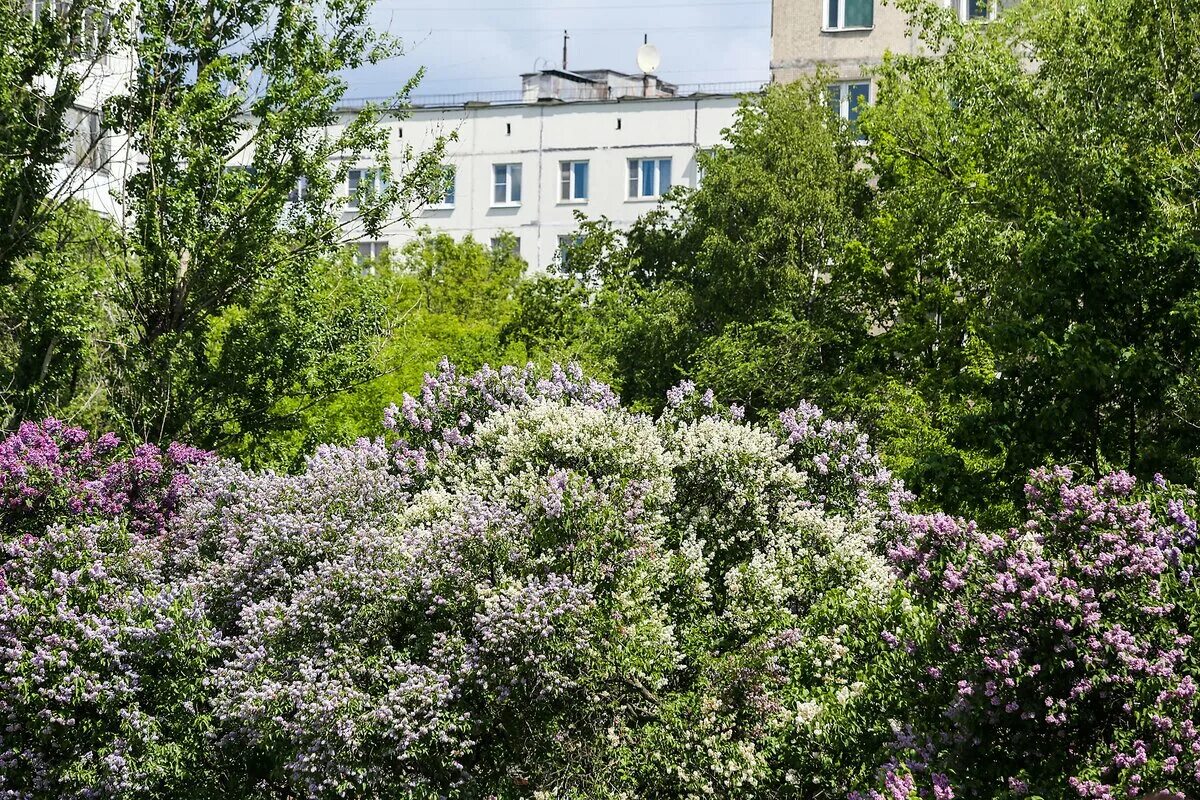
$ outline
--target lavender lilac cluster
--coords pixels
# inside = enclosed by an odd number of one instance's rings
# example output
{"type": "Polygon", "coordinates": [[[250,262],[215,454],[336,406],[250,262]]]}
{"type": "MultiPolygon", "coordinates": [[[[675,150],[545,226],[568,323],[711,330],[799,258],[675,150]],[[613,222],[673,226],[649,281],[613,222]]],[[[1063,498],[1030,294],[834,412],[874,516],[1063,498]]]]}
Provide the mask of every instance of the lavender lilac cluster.
{"type": "Polygon", "coordinates": [[[196,706],[210,648],[206,622],[185,590],[164,578],[161,536],[188,490],[188,468],[208,457],[192,448],[141,446],[127,453],[112,433],[96,438],[51,419],[38,424],[26,423],[0,443],[0,797],[8,799],[118,797],[143,796],[183,781],[186,766],[202,749],[203,720],[196,706]]]}
{"type": "Polygon", "coordinates": [[[125,450],[112,435],[96,438],[53,421],[26,426],[0,444],[0,800],[59,798],[585,798],[834,797],[892,800],[1037,797],[1110,799],[1200,790],[1195,614],[1199,612],[1196,496],[1161,480],[1141,485],[1122,472],[1085,484],[1065,469],[1036,471],[1029,481],[1027,522],[1002,533],[942,515],[918,514],[861,432],[804,403],[761,425],[687,382],[673,389],[657,418],[623,410],[612,390],[572,368],[483,370],[464,376],[445,362],[416,395],[386,410],[386,438],[318,448],[298,475],[254,472],[182,446],[125,450]]]}
{"type": "Polygon", "coordinates": [[[1077,483],[1070,469],[1034,470],[1026,487],[1027,519],[1023,526],[1000,532],[985,531],[968,522],[941,515],[915,515],[888,553],[913,596],[933,613],[934,624],[923,642],[889,632],[889,645],[914,652],[913,666],[922,670],[912,688],[929,703],[929,714],[904,732],[884,790],[870,793],[872,797],[911,797],[911,782],[919,779],[931,797],[1074,797],[1113,800],[1167,790],[1195,796],[1200,789],[1200,664],[1194,635],[1199,604],[1196,495],[1168,485],[1159,477],[1146,486],[1120,471],[1093,483],[1077,483]]]}

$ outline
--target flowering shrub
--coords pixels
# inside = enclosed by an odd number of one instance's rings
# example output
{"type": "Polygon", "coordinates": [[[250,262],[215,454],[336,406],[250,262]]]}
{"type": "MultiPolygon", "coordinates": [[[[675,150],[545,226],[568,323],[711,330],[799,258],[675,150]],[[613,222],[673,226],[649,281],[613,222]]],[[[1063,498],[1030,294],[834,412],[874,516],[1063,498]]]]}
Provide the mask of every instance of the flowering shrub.
{"type": "MultiPolygon", "coordinates": [[[[737,420],[729,409],[676,407],[657,420],[623,411],[609,389],[563,369],[542,380],[529,368],[459,376],[446,364],[420,395],[387,412],[391,441],[320,450],[297,477],[246,473],[230,465],[211,465],[197,476],[198,491],[173,528],[182,549],[177,561],[224,638],[222,663],[214,673],[216,723],[227,753],[244,761],[245,796],[282,786],[303,797],[408,797],[455,791],[467,796],[530,794],[595,797],[772,795],[793,784],[839,788],[838,770],[815,773],[817,764],[862,769],[855,741],[868,746],[888,731],[870,715],[848,715],[845,709],[870,703],[871,653],[884,651],[877,634],[892,622],[894,583],[874,545],[881,513],[832,513],[825,495],[809,489],[816,430],[799,450],[783,433],[737,420]]],[[[830,453],[830,475],[847,464],[830,453]]]]}
{"type": "Polygon", "coordinates": [[[672,389],[658,418],[623,411],[612,391],[575,370],[487,369],[465,377],[445,363],[419,393],[386,411],[387,438],[316,450],[298,475],[253,472],[180,446],[122,451],[114,436],[95,438],[48,420],[0,441],[0,798],[432,798],[845,797],[884,800],[1030,797],[1111,799],[1200,790],[1199,661],[1191,622],[1200,610],[1196,495],[1161,481],[1141,486],[1122,472],[1082,485],[1066,469],[1036,471],[1027,485],[1028,521],[1010,532],[988,532],[957,518],[909,513],[908,499],[856,429],[803,404],[759,425],[686,383],[672,389]]]}
{"type": "Polygon", "coordinates": [[[152,445],[138,446],[130,456],[122,452],[119,440],[112,432],[94,439],[84,430],[67,426],[53,418],[37,423],[23,422],[17,432],[0,441],[0,508],[4,522],[0,535],[7,540],[21,533],[40,535],[47,525],[63,518],[126,519],[132,532],[141,535],[158,535],[179,502],[180,494],[188,482],[187,467],[210,458],[206,452],[173,442],[164,450],[152,445]]]}
{"type": "Polygon", "coordinates": [[[196,705],[210,652],[206,624],[185,592],[165,582],[158,538],[180,500],[188,480],[184,467],[206,457],[191,448],[143,446],[126,455],[112,434],[96,439],[51,419],[39,424],[26,423],[0,445],[0,798],[147,797],[184,784],[203,750],[203,721],[196,705]]]}
{"type": "Polygon", "coordinates": [[[934,622],[923,641],[908,642],[923,670],[909,690],[919,694],[927,714],[917,715],[898,743],[886,790],[872,797],[907,797],[918,782],[934,797],[1051,797],[1118,798],[1171,789],[1195,797],[1200,790],[1200,700],[1197,696],[1200,660],[1193,633],[1200,608],[1195,495],[1157,481],[1141,487],[1126,473],[1115,473],[1094,484],[1076,484],[1069,469],[1034,471],[1026,488],[1028,521],[1019,528],[998,534],[946,516],[915,516],[889,553],[914,596],[931,611],[934,622]]]}

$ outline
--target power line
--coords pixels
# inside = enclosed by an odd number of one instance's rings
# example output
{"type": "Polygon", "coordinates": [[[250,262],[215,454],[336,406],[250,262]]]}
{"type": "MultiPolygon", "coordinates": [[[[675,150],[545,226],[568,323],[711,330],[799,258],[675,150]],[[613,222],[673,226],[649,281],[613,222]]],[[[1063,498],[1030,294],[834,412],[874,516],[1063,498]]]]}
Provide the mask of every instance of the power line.
{"type": "MultiPolygon", "coordinates": [[[[558,11],[562,12],[579,11],[639,10],[644,11],[689,9],[705,7],[750,6],[769,9],[770,5],[759,0],[722,0],[718,2],[676,4],[580,5],[574,6],[546,5],[538,6],[481,6],[461,7],[439,6],[405,6],[401,1],[396,10],[409,11],[447,11],[470,12],[505,11],[558,11]]],[[[381,2],[375,7],[392,8],[392,2],[381,2]]]]}
{"type": "MultiPolygon", "coordinates": [[[[640,33],[650,31],[658,35],[665,33],[691,31],[766,30],[770,24],[760,25],[729,25],[683,26],[666,27],[650,25],[644,25],[635,27],[603,28],[588,27],[583,33],[631,32],[640,33]]],[[[561,31],[561,27],[539,28],[459,28],[425,27],[417,28],[397,29],[396,32],[407,33],[546,33],[561,31]]]]}

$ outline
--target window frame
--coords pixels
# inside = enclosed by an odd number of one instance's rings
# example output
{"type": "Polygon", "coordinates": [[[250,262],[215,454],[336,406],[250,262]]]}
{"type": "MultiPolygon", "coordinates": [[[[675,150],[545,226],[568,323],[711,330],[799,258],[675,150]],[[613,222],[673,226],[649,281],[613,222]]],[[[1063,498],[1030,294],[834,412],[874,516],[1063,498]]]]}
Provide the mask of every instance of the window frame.
{"type": "Polygon", "coordinates": [[[93,172],[109,173],[110,162],[114,156],[112,144],[102,111],[73,104],[68,110],[64,118],[68,135],[64,157],[68,159],[69,164],[87,169],[93,172]]]}
{"type": "Polygon", "coordinates": [[[656,156],[654,157],[640,157],[627,159],[628,169],[626,185],[627,202],[634,202],[657,201],[675,185],[673,170],[673,156],[656,156]],[[646,185],[646,173],[643,164],[654,164],[652,171],[654,186],[654,193],[648,194],[643,191],[646,185]],[[666,167],[667,180],[664,188],[662,177],[664,163],[666,167]]]}
{"type": "Polygon", "coordinates": [[[452,209],[456,206],[457,184],[457,169],[456,165],[450,164],[442,164],[443,174],[448,174],[449,177],[447,189],[441,194],[439,198],[432,200],[427,206],[432,209],[452,209]]]}
{"type": "Polygon", "coordinates": [[[822,0],[821,32],[865,31],[874,30],[874,0],[870,0],[871,4],[871,22],[867,25],[847,25],[845,20],[847,0],[822,0]],[[831,26],[832,7],[836,4],[837,12],[836,24],[831,26]]]}
{"type": "Polygon", "coordinates": [[[359,190],[362,186],[364,179],[369,177],[370,191],[363,193],[369,196],[381,194],[385,190],[387,184],[382,175],[382,171],[377,167],[355,167],[347,171],[346,183],[347,187],[347,197],[346,204],[348,208],[355,209],[360,208],[359,197],[359,190]]]}
{"type": "Polygon", "coordinates": [[[972,0],[952,0],[957,15],[960,22],[964,24],[973,23],[985,23],[993,21],[997,18],[999,10],[999,4],[998,0],[983,0],[987,7],[986,13],[982,16],[973,17],[969,15],[969,11],[972,0]]]}
{"type": "Polygon", "coordinates": [[[384,240],[355,241],[354,263],[358,266],[377,260],[389,252],[390,249],[388,241],[384,240]],[[363,250],[364,246],[369,247],[370,254],[364,254],[363,250]]]}
{"type": "Polygon", "coordinates": [[[307,201],[309,194],[309,181],[307,176],[298,176],[294,186],[289,192],[287,202],[291,204],[299,204],[307,201]]]}
{"type": "Polygon", "coordinates": [[[557,234],[557,244],[554,256],[555,260],[560,268],[564,270],[569,269],[570,255],[572,249],[580,244],[584,237],[579,232],[569,234],[557,234]]]}
{"type": "MultiPolygon", "coordinates": [[[[521,237],[513,235],[511,238],[513,242],[511,250],[511,254],[520,257],[521,237]]],[[[489,242],[489,249],[494,252],[498,250],[498,246],[502,238],[500,235],[490,237],[489,242]]]]}
{"type": "Polygon", "coordinates": [[[95,171],[108,172],[109,161],[112,157],[111,141],[108,137],[102,111],[94,111],[87,114],[89,149],[87,158],[90,168],[95,171]]]}
{"type": "Polygon", "coordinates": [[[521,162],[498,162],[493,164],[492,177],[491,208],[514,208],[522,205],[522,188],[523,166],[521,162]],[[504,170],[504,200],[497,200],[497,191],[502,185],[499,180],[499,176],[502,169],[504,170]]]}
{"type": "MultiPolygon", "coordinates": [[[[853,87],[860,86],[866,86],[866,102],[869,106],[873,100],[873,91],[872,82],[868,79],[852,79],[832,82],[828,86],[828,90],[838,89],[838,105],[837,114],[839,118],[853,125],[858,120],[850,116],[853,109],[851,102],[853,95],[853,87]]],[[[832,93],[829,99],[832,100],[832,93]]]]}
{"type": "Polygon", "coordinates": [[[586,159],[560,160],[558,204],[587,204],[590,199],[590,161],[586,159]],[[583,195],[579,194],[578,180],[579,176],[576,170],[581,165],[583,169],[583,195]]]}

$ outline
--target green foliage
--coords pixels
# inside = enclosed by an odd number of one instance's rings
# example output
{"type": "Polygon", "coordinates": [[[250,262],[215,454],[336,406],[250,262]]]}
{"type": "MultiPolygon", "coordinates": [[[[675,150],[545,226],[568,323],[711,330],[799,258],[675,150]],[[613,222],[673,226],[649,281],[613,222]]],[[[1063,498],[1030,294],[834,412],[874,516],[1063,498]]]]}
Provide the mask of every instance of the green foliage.
{"type": "Polygon", "coordinates": [[[503,342],[521,345],[532,359],[545,368],[554,363],[577,363],[591,365],[593,373],[607,379],[613,372],[611,361],[604,356],[605,332],[591,291],[573,276],[536,275],[522,282],[517,289],[517,302],[513,315],[502,331],[503,342]]]}
{"type": "Polygon", "coordinates": [[[15,263],[9,284],[0,286],[0,413],[7,428],[19,420],[58,414],[94,423],[102,419],[106,404],[107,383],[102,363],[115,325],[112,304],[114,285],[110,262],[119,256],[119,238],[110,223],[79,204],[66,204],[49,218],[38,233],[34,251],[15,263]]]}
{"type": "MultiPolygon", "coordinates": [[[[897,323],[886,332],[894,359],[889,371],[904,375],[933,405],[933,418],[956,448],[966,481],[1003,483],[1048,460],[1069,461],[1099,471],[1112,462],[1144,476],[1159,470],[1185,482],[1194,478],[1200,423],[1193,399],[1200,341],[1194,308],[1200,295],[1196,197],[1200,187],[1200,109],[1193,92],[1200,74],[1200,9],[1185,2],[1027,0],[986,26],[962,26],[945,10],[909,2],[929,46],[945,55],[938,59],[895,56],[882,68],[879,102],[863,120],[879,190],[871,226],[875,256],[885,264],[897,323]]],[[[950,490],[950,476],[937,478],[935,463],[926,463],[916,474],[950,490]]]]}
{"type": "MultiPolygon", "coordinates": [[[[84,414],[149,440],[179,434],[257,465],[293,466],[312,445],[376,433],[376,408],[418,382],[444,354],[470,369],[487,362],[575,360],[618,387],[630,408],[657,411],[678,379],[693,377],[757,419],[808,397],[875,434],[889,463],[928,504],[995,523],[1011,519],[1028,468],[1055,460],[1098,473],[1114,465],[1187,483],[1200,467],[1200,219],[1200,102],[1200,9],[1184,0],[1165,0],[1152,10],[1133,0],[1026,0],[986,25],[964,25],[940,5],[903,0],[931,54],[889,57],[879,70],[876,103],[852,130],[827,107],[823,74],[746,99],[724,147],[696,154],[703,182],[694,192],[676,188],[661,205],[625,232],[605,220],[581,221],[582,236],[559,274],[525,279],[513,251],[427,234],[362,275],[338,249],[343,225],[335,190],[355,161],[380,165],[382,189],[359,192],[360,223],[369,234],[397,209],[436,193],[444,176],[438,147],[391,173],[379,107],[346,119],[334,112],[346,86],[339,74],[394,51],[365,24],[370,0],[330,0],[322,6],[154,3],[144,7],[134,39],[139,68],[130,94],[112,107],[112,121],[149,160],[126,186],[135,221],[126,253],[75,209],[54,212],[37,165],[61,151],[62,132],[48,123],[40,149],[0,126],[26,160],[2,173],[21,198],[39,198],[40,223],[20,222],[33,249],[9,259],[0,307],[9,328],[1,348],[5,424],[45,413],[84,414]],[[295,203],[286,199],[300,178],[307,189],[295,203]]],[[[20,46],[1,63],[12,79],[58,52],[51,18],[35,25],[5,16],[20,46]]],[[[0,100],[21,109],[38,90],[6,87],[0,100]]],[[[23,199],[7,210],[19,222],[29,204],[23,199]]]]}
{"type": "Polygon", "coordinates": [[[282,455],[272,443],[280,435],[286,440],[308,435],[305,414],[327,397],[377,376],[373,360],[386,314],[384,291],[373,282],[361,280],[357,268],[344,259],[282,270],[249,298],[245,306],[231,306],[209,326],[204,343],[203,371],[193,379],[194,398],[202,416],[193,423],[208,429],[210,440],[224,452],[252,463],[277,463],[282,455]]]}
{"type": "Polygon", "coordinates": [[[483,318],[502,323],[511,315],[515,301],[515,295],[526,266],[517,253],[514,239],[506,233],[492,249],[485,248],[469,235],[460,242],[445,234],[432,235],[425,231],[419,238],[407,244],[401,254],[401,270],[415,277],[420,284],[425,311],[436,314],[449,314],[462,319],[483,318]]]}
{"type": "Polygon", "coordinates": [[[1096,475],[1113,465],[1190,482],[1198,470],[1200,343],[1200,207],[1200,109],[1193,92],[1200,79],[1200,8],[1175,0],[1154,8],[1129,0],[1026,0],[987,25],[965,25],[941,5],[905,0],[928,55],[890,56],[879,70],[876,106],[864,111],[856,132],[838,124],[825,103],[820,76],[748,98],[728,136],[729,147],[696,156],[704,177],[698,190],[677,192],[625,233],[602,221],[587,223],[563,284],[529,297],[539,310],[522,310],[517,339],[554,343],[566,353],[588,342],[633,407],[657,408],[669,384],[687,375],[757,413],[780,409],[804,396],[857,419],[878,437],[890,462],[927,503],[994,522],[1010,518],[1027,470],[1048,461],[1076,464],[1096,475]],[[574,301],[588,318],[562,308],[574,301]]]}
{"type": "Polygon", "coordinates": [[[870,331],[864,312],[862,260],[850,243],[857,239],[867,194],[867,175],[855,167],[860,154],[851,134],[828,109],[821,77],[790,86],[774,86],[744,103],[728,136],[729,147],[697,154],[704,181],[698,191],[673,193],[660,209],[647,215],[627,232],[618,232],[602,221],[584,226],[584,241],[572,250],[571,268],[583,284],[601,287],[596,301],[623,393],[637,405],[659,406],[667,388],[685,375],[702,375],[717,392],[755,409],[781,408],[800,395],[835,403],[838,392],[827,376],[839,374],[870,331]],[[752,365],[774,365],[770,370],[755,369],[752,365]]]}
{"type": "MultiPolygon", "coordinates": [[[[232,435],[243,440],[294,426],[297,419],[288,401],[345,387],[360,379],[363,334],[374,333],[368,311],[355,310],[321,273],[343,239],[342,202],[336,191],[357,159],[372,161],[384,181],[382,190],[359,194],[356,223],[370,236],[400,209],[424,199],[439,178],[440,144],[406,164],[402,175],[393,173],[381,107],[370,107],[350,118],[336,112],[347,87],[343,72],[396,54],[395,43],[374,31],[367,20],[372,0],[329,0],[318,4],[148,1],[140,5],[134,48],[137,66],[129,95],[112,104],[115,123],[146,161],[125,187],[133,218],[132,261],[122,264],[121,280],[128,293],[128,337],[114,399],[118,413],[139,437],[152,440],[183,434],[206,444],[219,444],[232,435]],[[302,181],[303,189],[295,203],[288,198],[302,181]]],[[[413,82],[409,82],[391,105],[401,105],[413,82]]]]}
{"type": "Polygon", "coordinates": [[[43,229],[56,219],[59,207],[71,196],[62,186],[73,186],[81,168],[76,162],[83,153],[68,154],[69,114],[83,87],[93,78],[97,61],[123,29],[123,13],[101,16],[89,2],[42,3],[40,16],[35,20],[26,2],[0,2],[0,88],[0,242],[0,288],[20,279],[15,273],[18,261],[39,250],[43,229]]]}
{"type": "MultiPolygon", "coordinates": [[[[345,369],[358,368],[361,379],[344,391],[296,399],[288,405],[298,424],[258,442],[247,440],[244,447],[232,451],[248,463],[299,468],[304,454],[321,442],[350,443],[358,437],[380,435],[379,410],[405,391],[417,392],[424,376],[447,355],[472,370],[486,364],[526,360],[532,351],[522,343],[505,339],[504,332],[518,309],[518,297],[526,290],[522,275],[526,266],[511,246],[486,247],[469,236],[458,242],[448,235],[424,231],[396,253],[359,268],[345,256],[339,281],[347,312],[366,313],[367,307],[377,310],[382,333],[369,353],[351,353],[345,369]]],[[[257,344],[246,344],[246,354],[255,352],[257,344]]]]}

